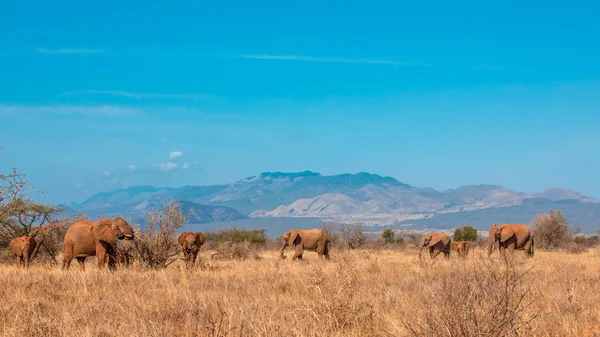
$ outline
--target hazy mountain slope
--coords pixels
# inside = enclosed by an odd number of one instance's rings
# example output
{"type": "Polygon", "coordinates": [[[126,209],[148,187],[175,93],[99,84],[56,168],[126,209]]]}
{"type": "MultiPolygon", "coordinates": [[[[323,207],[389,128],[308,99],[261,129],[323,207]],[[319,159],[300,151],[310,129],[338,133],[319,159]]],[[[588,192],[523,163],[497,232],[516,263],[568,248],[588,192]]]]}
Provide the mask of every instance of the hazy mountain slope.
{"type": "Polygon", "coordinates": [[[541,192],[535,194],[535,197],[542,198],[546,198],[554,201],[565,200],[577,200],[583,203],[600,203],[600,200],[595,199],[586,195],[566,189],[556,187],[552,187],[541,192]]]}
{"type": "MultiPolygon", "coordinates": [[[[189,201],[180,201],[184,215],[190,218],[189,222],[198,223],[205,223],[223,221],[230,221],[240,219],[247,219],[246,215],[232,208],[221,206],[210,206],[197,204],[189,201]]],[[[121,216],[135,222],[141,222],[143,217],[144,212],[153,208],[162,209],[162,203],[158,200],[144,200],[140,202],[124,204],[117,204],[96,209],[91,209],[83,210],[83,212],[93,219],[100,215],[112,217],[117,216],[121,216]]]]}
{"type": "Polygon", "coordinates": [[[576,200],[571,200],[553,201],[549,199],[535,198],[537,199],[527,199],[520,205],[504,207],[497,207],[452,213],[437,214],[430,218],[425,219],[405,221],[404,224],[411,224],[433,228],[445,229],[468,224],[480,230],[487,230],[494,223],[523,223],[529,225],[537,214],[542,214],[547,213],[550,208],[559,209],[567,216],[571,225],[579,225],[585,231],[589,233],[595,232],[600,226],[600,204],[596,203],[583,203],[576,200]]]}
{"type": "Polygon", "coordinates": [[[225,185],[205,186],[186,186],[179,188],[159,188],[151,186],[136,186],[111,192],[99,193],[78,205],[68,204],[80,211],[90,214],[125,214],[138,217],[147,208],[165,198],[191,203],[197,214],[195,221],[204,222],[238,219],[246,214],[255,217],[304,217],[364,221],[370,224],[393,223],[409,219],[428,218],[420,223],[433,223],[438,220],[442,223],[456,222],[463,217],[473,217],[480,222],[505,221],[502,217],[521,219],[537,214],[544,203],[555,202],[583,215],[593,213],[600,201],[580,193],[560,188],[552,188],[536,194],[527,194],[496,185],[469,185],[441,192],[431,188],[421,188],[402,183],[393,178],[362,172],[355,174],[345,174],[326,176],[309,171],[294,173],[266,172],[225,185]]]}
{"type": "Polygon", "coordinates": [[[501,207],[517,205],[521,204],[524,200],[533,197],[523,193],[517,192],[501,186],[493,185],[470,185],[460,187],[456,189],[449,190],[442,193],[442,199],[452,205],[448,211],[455,211],[472,210],[481,208],[496,207],[501,207]]]}

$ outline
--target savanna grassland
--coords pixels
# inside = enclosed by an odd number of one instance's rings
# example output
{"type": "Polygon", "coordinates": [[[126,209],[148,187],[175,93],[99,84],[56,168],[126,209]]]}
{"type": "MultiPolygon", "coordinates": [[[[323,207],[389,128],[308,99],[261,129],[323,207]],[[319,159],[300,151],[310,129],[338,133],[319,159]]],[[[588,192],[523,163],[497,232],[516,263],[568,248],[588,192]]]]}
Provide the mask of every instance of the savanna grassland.
{"type": "Polygon", "coordinates": [[[332,250],[331,261],[319,260],[314,252],[305,252],[305,261],[280,260],[276,251],[263,251],[261,260],[210,260],[211,252],[204,249],[199,257],[205,266],[186,271],[182,264],[174,264],[163,270],[144,270],[139,267],[121,268],[114,272],[99,270],[89,258],[84,272],[75,263],[68,272],[58,267],[33,263],[28,271],[12,265],[0,265],[0,333],[5,336],[376,336],[600,336],[600,249],[594,248],[580,254],[537,251],[533,258],[525,259],[520,251],[505,261],[495,252],[489,260],[478,247],[465,260],[454,256],[448,260],[440,257],[433,266],[428,259],[420,263],[416,250],[332,250]]]}

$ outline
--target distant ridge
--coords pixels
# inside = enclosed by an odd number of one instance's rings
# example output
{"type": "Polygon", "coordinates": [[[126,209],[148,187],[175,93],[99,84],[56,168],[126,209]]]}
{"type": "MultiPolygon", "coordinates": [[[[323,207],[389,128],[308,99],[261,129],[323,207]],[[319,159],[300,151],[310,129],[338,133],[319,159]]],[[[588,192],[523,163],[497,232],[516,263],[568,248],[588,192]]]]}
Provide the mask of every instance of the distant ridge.
{"type": "Polygon", "coordinates": [[[475,227],[486,228],[491,223],[512,219],[527,223],[541,210],[552,207],[567,209],[582,228],[592,229],[600,226],[600,201],[584,194],[561,188],[553,187],[534,194],[527,194],[497,185],[468,185],[444,191],[438,191],[432,188],[422,188],[403,183],[392,177],[363,172],[327,176],[316,172],[306,170],[301,172],[265,172],[224,185],[202,186],[184,186],[179,188],[157,187],[147,185],[137,186],[96,194],[79,204],[69,203],[69,208],[91,214],[127,214],[134,217],[148,207],[167,197],[182,201],[184,205],[203,214],[193,221],[206,223],[248,218],[318,218],[330,221],[359,221],[365,224],[431,226],[446,227],[453,224],[458,225],[472,220],[475,227]]]}

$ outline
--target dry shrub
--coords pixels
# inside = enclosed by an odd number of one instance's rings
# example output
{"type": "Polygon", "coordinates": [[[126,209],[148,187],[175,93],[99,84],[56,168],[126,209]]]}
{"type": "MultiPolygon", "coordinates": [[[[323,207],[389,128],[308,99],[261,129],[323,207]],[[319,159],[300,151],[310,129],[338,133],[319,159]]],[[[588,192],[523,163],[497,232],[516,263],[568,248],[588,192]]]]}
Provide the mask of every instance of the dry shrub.
{"type": "Polygon", "coordinates": [[[422,304],[428,309],[423,316],[415,317],[414,312],[406,311],[404,325],[415,336],[431,335],[470,336],[517,336],[528,335],[530,331],[529,325],[540,314],[532,308],[533,298],[531,293],[530,276],[530,269],[523,264],[523,258],[516,255],[508,255],[498,262],[482,259],[467,267],[458,265],[449,270],[444,270],[444,275],[441,282],[433,282],[426,291],[422,299],[422,304]]]}
{"type": "Polygon", "coordinates": [[[555,250],[564,248],[573,239],[570,231],[567,217],[562,214],[560,210],[555,211],[551,208],[547,214],[539,214],[534,218],[533,225],[533,229],[535,240],[535,245],[546,250],[555,250]]]}
{"type": "Polygon", "coordinates": [[[574,242],[573,241],[566,244],[565,250],[569,253],[574,254],[580,254],[586,252],[588,248],[583,244],[582,243],[574,242]]]}
{"type": "Polygon", "coordinates": [[[360,335],[370,336],[374,334],[374,308],[360,292],[360,287],[355,275],[358,271],[353,266],[349,258],[343,258],[335,265],[333,274],[326,275],[321,268],[313,268],[308,277],[308,301],[304,301],[303,306],[311,319],[319,328],[321,335],[330,336],[343,331],[352,331],[360,335]]]}
{"type": "Polygon", "coordinates": [[[217,248],[217,252],[211,255],[211,259],[221,260],[225,259],[236,260],[242,260],[253,259],[257,260],[261,259],[257,247],[249,242],[221,242],[217,248]]]}
{"type": "Polygon", "coordinates": [[[136,255],[141,264],[148,268],[165,268],[175,261],[180,253],[180,248],[177,241],[176,232],[187,220],[183,213],[180,203],[172,200],[162,202],[162,209],[153,208],[144,214],[145,225],[137,231],[135,240],[133,240],[136,255]]]}
{"type": "Polygon", "coordinates": [[[116,258],[116,262],[118,265],[127,266],[132,265],[136,261],[138,256],[136,252],[136,246],[134,241],[128,240],[118,240],[114,245],[116,258]]]}

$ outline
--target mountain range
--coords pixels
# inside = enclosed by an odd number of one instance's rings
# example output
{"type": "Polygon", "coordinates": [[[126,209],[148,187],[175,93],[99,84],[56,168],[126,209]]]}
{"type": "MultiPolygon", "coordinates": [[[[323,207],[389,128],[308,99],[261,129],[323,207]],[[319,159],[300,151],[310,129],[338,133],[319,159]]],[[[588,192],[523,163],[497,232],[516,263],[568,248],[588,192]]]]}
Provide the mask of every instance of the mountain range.
{"type": "Polygon", "coordinates": [[[487,229],[491,223],[515,222],[530,223],[536,214],[547,212],[549,208],[561,209],[567,216],[584,230],[592,231],[600,226],[600,201],[584,194],[556,187],[533,194],[527,194],[496,185],[471,185],[445,191],[411,186],[395,179],[365,172],[327,176],[310,171],[296,173],[266,172],[228,184],[208,186],[185,186],[177,188],[163,188],[144,185],[108,192],[99,193],[78,204],[70,202],[69,207],[90,215],[127,216],[136,220],[141,219],[144,211],[160,205],[160,199],[171,198],[180,201],[185,210],[193,209],[191,223],[206,223],[232,221],[250,218],[274,218],[283,220],[291,218],[317,218],[329,221],[349,221],[375,225],[412,226],[435,228],[449,228],[460,225],[469,224],[479,229],[487,229]]]}

